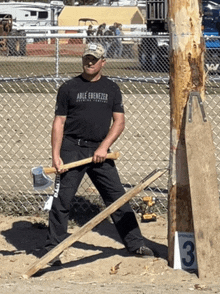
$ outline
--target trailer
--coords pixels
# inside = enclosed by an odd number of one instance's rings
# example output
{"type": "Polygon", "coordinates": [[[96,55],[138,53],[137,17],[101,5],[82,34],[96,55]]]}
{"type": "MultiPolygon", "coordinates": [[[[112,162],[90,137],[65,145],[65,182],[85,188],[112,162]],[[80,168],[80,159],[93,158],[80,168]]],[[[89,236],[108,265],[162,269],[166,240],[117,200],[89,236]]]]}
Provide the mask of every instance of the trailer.
{"type": "MultiPolygon", "coordinates": [[[[0,2],[0,51],[6,52],[6,55],[12,55],[19,56],[26,55],[26,45],[28,38],[27,38],[30,31],[33,35],[33,30],[27,30],[26,27],[29,26],[34,29],[35,34],[39,33],[36,28],[42,27],[53,26],[57,26],[58,22],[58,17],[60,13],[64,6],[63,1],[51,1],[50,3],[34,2],[17,2],[11,1],[9,2],[0,2]]],[[[36,40],[35,38],[30,40],[36,40]]]]}
{"type": "Polygon", "coordinates": [[[51,1],[50,3],[36,2],[17,2],[12,1],[8,2],[0,2],[0,8],[1,14],[11,14],[13,18],[13,29],[22,28],[22,26],[49,26],[58,24],[58,17],[64,6],[63,1],[51,1]]]}

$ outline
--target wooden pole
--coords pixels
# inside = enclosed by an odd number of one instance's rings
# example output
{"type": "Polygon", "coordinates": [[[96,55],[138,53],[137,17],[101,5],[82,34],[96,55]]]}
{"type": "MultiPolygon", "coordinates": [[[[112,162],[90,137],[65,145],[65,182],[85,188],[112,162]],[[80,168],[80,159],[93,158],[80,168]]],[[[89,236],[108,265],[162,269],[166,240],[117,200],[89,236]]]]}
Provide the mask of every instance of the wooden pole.
{"type": "Polygon", "coordinates": [[[190,92],[194,91],[199,92],[204,101],[204,86],[205,82],[204,65],[204,53],[205,47],[202,35],[202,31],[201,27],[202,17],[201,0],[169,0],[169,15],[170,49],[170,100],[171,106],[170,161],[169,184],[168,207],[168,264],[173,267],[174,251],[174,237],[175,231],[190,232],[194,232],[193,225],[192,210],[190,194],[189,179],[186,155],[185,136],[184,132],[185,120],[185,113],[186,105],[190,92]]]}

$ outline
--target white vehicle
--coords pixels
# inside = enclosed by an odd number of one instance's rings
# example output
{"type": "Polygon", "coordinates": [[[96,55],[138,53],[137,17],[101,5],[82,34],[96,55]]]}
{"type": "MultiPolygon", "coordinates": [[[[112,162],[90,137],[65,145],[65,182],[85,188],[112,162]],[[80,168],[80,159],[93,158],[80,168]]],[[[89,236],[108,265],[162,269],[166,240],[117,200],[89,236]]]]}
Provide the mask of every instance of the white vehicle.
{"type": "Polygon", "coordinates": [[[1,2],[0,5],[0,51],[6,51],[8,55],[26,55],[26,43],[34,40],[25,38],[32,31],[25,28],[28,26],[35,29],[36,35],[38,32],[36,28],[42,27],[57,26],[59,13],[61,12],[64,6],[63,1],[51,1],[50,3],[32,2],[15,2],[13,1],[9,2],[1,2]],[[5,38],[5,36],[10,36],[13,38],[5,38]]]}
{"type": "Polygon", "coordinates": [[[13,29],[22,29],[23,26],[57,26],[59,14],[64,6],[63,1],[51,1],[50,3],[34,2],[17,2],[12,1],[8,2],[0,2],[0,8],[1,14],[8,14],[12,15],[13,21],[13,29]]]}

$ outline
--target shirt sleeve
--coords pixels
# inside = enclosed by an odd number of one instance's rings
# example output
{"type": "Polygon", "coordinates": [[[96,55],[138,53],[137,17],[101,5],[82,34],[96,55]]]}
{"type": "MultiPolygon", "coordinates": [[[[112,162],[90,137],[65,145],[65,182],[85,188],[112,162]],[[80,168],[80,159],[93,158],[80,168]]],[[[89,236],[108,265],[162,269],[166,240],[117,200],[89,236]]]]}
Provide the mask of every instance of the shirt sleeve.
{"type": "Polygon", "coordinates": [[[68,97],[67,88],[64,83],[59,89],[57,95],[55,109],[55,115],[58,116],[67,116],[68,112],[68,97]]]}
{"type": "Polygon", "coordinates": [[[124,107],[122,97],[122,95],[119,87],[116,83],[115,86],[115,97],[113,107],[113,112],[125,113],[124,112],[124,107]]]}

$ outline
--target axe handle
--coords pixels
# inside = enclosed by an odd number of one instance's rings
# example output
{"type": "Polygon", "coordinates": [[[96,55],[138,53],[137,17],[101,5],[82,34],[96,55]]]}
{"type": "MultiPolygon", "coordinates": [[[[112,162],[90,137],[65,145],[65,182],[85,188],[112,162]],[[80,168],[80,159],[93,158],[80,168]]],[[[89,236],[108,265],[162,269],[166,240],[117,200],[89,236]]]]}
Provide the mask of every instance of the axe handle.
{"type": "MultiPolygon", "coordinates": [[[[68,169],[73,168],[90,163],[92,162],[93,157],[90,157],[85,159],[77,161],[62,165],[61,168],[64,169],[68,169]]],[[[115,160],[119,157],[120,154],[117,150],[116,152],[108,153],[106,157],[106,159],[110,159],[115,160]]],[[[56,173],[56,169],[53,167],[44,167],[43,170],[45,174],[49,174],[56,173]]]]}

